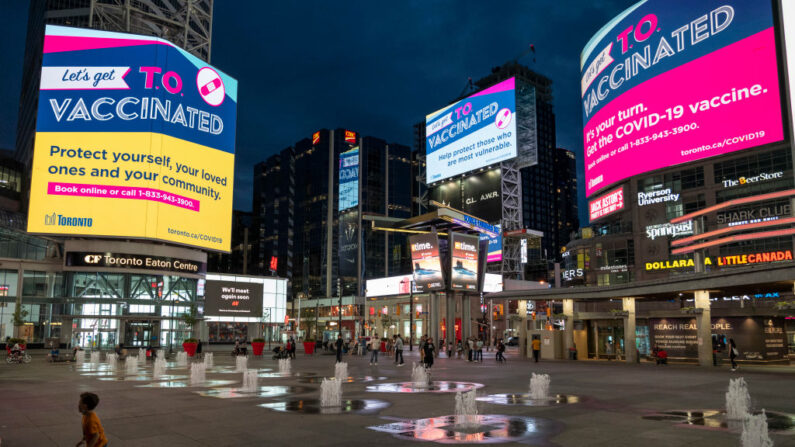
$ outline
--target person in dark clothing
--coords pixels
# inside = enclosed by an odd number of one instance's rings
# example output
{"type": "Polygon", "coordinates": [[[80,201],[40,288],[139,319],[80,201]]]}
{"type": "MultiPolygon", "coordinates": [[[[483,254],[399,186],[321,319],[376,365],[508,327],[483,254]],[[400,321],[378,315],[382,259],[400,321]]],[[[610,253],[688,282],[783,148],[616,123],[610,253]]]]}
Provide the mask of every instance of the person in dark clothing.
{"type": "Polygon", "coordinates": [[[729,353],[731,364],[731,371],[736,371],[738,368],[738,366],[735,359],[740,355],[735,342],[732,337],[729,341],[729,353]]]}
{"type": "Polygon", "coordinates": [[[197,353],[198,358],[202,358],[202,342],[200,339],[197,344],[196,355],[197,353]]]}
{"type": "Polygon", "coordinates": [[[428,338],[425,343],[423,348],[424,352],[424,357],[423,357],[426,368],[431,368],[434,362],[434,351],[435,349],[432,338],[428,338]]]}
{"type": "Polygon", "coordinates": [[[503,344],[502,339],[499,339],[497,343],[497,347],[496,360],[499,362],[505,362],[506,360],[504,356],[505,349],[505,345],[503,344]]]}
{"type": "Polygon", "coordinates": [[[341,333],[337,338],[336,345],[336,362],[338,363],[342,362],[342,356],[344,343],[342,337],[341,333]]]}

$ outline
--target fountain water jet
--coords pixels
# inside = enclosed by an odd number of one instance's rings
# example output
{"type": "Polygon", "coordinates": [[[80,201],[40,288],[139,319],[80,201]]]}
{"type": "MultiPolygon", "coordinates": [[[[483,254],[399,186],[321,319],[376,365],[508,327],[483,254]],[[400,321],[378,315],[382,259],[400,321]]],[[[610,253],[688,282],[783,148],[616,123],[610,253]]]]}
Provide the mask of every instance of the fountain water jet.
{"type": "Polygon", "coordinates": [[[411,380],[414,386],[419,388],[423,388],[427,387],[430,383],[430,376],[425,367],[420,364],[414,363],[412,369],[411,380]]]}
{"type": "Polygon", "coordinates": [[[206,381],[206,368],[204,364],[196,362],[191,364],[190,379],[190,385],[200,385],[206,381]]]}
{"type": "Polygon", "coordinates": [[[256,369],[249,369],[245,371],[244,370],[243,375],[242,390],[248,392],[256,392],[258,388],[258,375],[256,369]]]}
{"type": "Polygon", "coordinates": [[[95,364],[95,365],[100,363],[100,352],[98,351],[94,351],[90,353],[90,363],[95,364]]]}
{"type": "Polygon", "coordinates": [[[207,368],[210,368],[214,366],[214,362],[213,353],[205,353],[204,356],[203,362],[207,368]]]}
{"type": "Polygon", "coordinates": [[[139,348],[137,357],[139,362],[139,364],[146,359],[146,349],[142,348],[139,348]]]}
{"type": "Polygon", "coordinates": [[[332,380],[324,378],[321,383],[321,396],[320,403],[321,407],[341,407],[342,403],[342,381],[338,380],[332,380]]]}
{"type": "Polygon", "coordinates": [[[180,367],[187,367],[188,365],[188,356],[186,352],[178,352],[176,358],[177,365],[180,367]]]}
{"type": "Polygon", "coordinates": [[[117,354],[113,353],[107,353],[106,356],[106,361],[110,369],[114,370],[117,368],[118,356],[117,354]]]}
{"type": "Polygon", "coordinates": [[[766,415],[764,409],[757,415],[747,415],[742,424],[741,445],[743,447],[773,447],[773,442],[770,438],[768,432],[768,427],[766,415]]]}
{"type": "Polygon", "coordinates": [[[164,358],[159,357],[155,359],[153,367],[153,380],[159,380],[162,376],[165,371],[166,367],[166,362],[164,358]]]}
{"type": "Polygon", "coordinates": [[[245,356],[237,356],[236,359],[236,365],[235,372],[243,372],[247,370],[247,362],[248,358],[245,356]]]}
{"type": "Polygon", "coordinates": [[[476,391],[472,390],[467,392],[457,392],[455,398],[455,410],[456,422],[467,427],[477,425],[477,416],[476,391]]]}
{"type": "Polygon", "coordinates": [[[85,363],[85,351],[81,350],[77,350],[75,353],[75,361],[76,365],[81,365],[85,363]]]}
{"type": "Polygon", "coordinates": [[[348,364],[344,362],[340,362],[335,364],[335,376],[336,380],[341,382],[345,381],[348,377],[348,364]]]}
{"type": "Polygon", "coordinates": [[[745,380],[741,377],[736,379],[730,379],[730,382],[728,390],[726,394],[726,417],[730,420],[743,420],[750,414],[751,400],[745,380]]]}
{"type": "Polygon", "coordinates": [[[134,375],[138,373],[138,359],[135,357],[130,356],[126,358],[125,365],[126,373],[130,375],[134,375]]]}
{"type": "Polygon", "coordinates": [[[286,374],[290,374],[291,370],[291,363],[290,359],[280,359],[278,365],[279,373],[286,374]]]}
{"type": "Polygon", "coordinates": [[[550,377],[548,374],[540,374],[532,373],[529,388],[531,399],[544,400],[549,399],[550,377]]]}

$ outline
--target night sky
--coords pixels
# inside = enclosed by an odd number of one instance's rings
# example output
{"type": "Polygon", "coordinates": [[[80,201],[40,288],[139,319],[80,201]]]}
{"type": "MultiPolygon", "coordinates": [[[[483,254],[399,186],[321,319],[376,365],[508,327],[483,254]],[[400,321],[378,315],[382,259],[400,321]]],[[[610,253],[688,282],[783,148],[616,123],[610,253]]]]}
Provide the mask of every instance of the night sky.
{"type": "MultiPolygon", "coordinates": [[[[213,26],[212,63],[239,80],[236,170],[234,208],[251,210],[253,165],[321,128],[345,128],[411,146],[413,125],[435,110],[445,106],[462,92],[469,76],[476,80],[490,73],[491,68],[518,57],[531,43],[536,47],[535,64],[531,54],[518,61],[553,80],[558,145],[577,153],[581,224],[587,222],[582,181],[582,116],[579,89],[579,53],[592,34],[634,1],[630,0],[534,1],[500,2],[433,0],[390,2],[354,1],[315,1],[289,2],[216,0],[213,26]]],[[[5,86],[0,101],[0,148],[14,149],[28,1],[4,2],[0,16],[2,66],[0,70],[0,85],[5,86]]]]}

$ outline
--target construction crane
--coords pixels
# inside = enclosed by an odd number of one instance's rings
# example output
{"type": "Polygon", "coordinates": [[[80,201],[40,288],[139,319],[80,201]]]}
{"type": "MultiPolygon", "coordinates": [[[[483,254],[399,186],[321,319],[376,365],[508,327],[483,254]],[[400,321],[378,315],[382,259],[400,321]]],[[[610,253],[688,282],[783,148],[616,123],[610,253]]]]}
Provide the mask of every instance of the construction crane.
{"type": "Polygon", "coordinates": [[[533,63],[537,62],[536,61],[535,56],[535,48],[534,44],[530,44],[527,49],[526,49],[521,53],[514,59],[513,58],[512,63],[516,64],[521,59],[531,53],[533,54],[533,63]]]}
{"type": "Polygon", "coordinates": [[[476,89],[474,85],[471,77],[468,77],[467,84],[466,82],[465,86],[458,96],[463,97],[476,89]]]}

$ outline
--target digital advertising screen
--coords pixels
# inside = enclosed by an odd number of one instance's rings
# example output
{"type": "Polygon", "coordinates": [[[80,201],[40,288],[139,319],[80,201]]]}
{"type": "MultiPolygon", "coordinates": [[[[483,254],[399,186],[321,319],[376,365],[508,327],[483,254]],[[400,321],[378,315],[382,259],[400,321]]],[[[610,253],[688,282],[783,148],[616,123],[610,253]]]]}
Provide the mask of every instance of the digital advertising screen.
{"type": "Polygon", "coordinates": [[[359,186],[359,147],[341,153],[339,157],[339,210],[341,211],[358,206],[359,186]]]}
{"type": "Polygon", "coordinates": [[[594,199],[589,201],[589,218],[591,222],[624,209],[624,200],[623,187],[617,189],[602,195],[594,199]]]}
{"type": "Polygon", "coordinates": [[[255,317],[261,317],[263,309],[263,283],[248,283],[229,281],[206,280],[205,289],[205,315],[210,316],[255,317]]]}
{"type": "Polygon", "coordinates": [[[586,195],[590,195],[619,181],[645,172],[780,141],[784,139],[776,43],[771,2],[756,0],[650,0],[637,3],[615,18],[592,38],[581,53],[581,89],[583,109],[586,195]]]}
{"type": "Polygon", "coordinates": [[[517,157],[515,78],[510,78],[426,116],[426,152],[427,172],[426,183],[432,183],[502,161],[517,157]]]}
{"type": "Polygon", "coordinates": [[[500,230],[501,226],[500,225],[496,225],[499,234],[495,237],[490,237],[489,235],[482,233],[480,235],[480,240],[488,240],[487,257],[487,263],[496,262],[502,261],[502,234],[500,230]]]}
{"type": "Polygon", "coordinates": [[[439,241],[437,235],[433,234],[410,235],[409,240],[413,269],[413,275],[417,292],[421,293],[445,289],[445,284],[441,264],[439,250],[439,241]]]}
{"type": "Polygon", "coordinates": [[[237,81],[166,40],[145,36],[47,25],[45,33],[27,230],[31,233],[155,239],[220,251],[229,251],[234,175],[237,81]]]}
{"type": "Polygon", "coordinates": [[[452,233],[452,248],[451,253],[452,257],[451,268],[451,289],[478,292],[478,264],[479,236],[452,233]]]}

